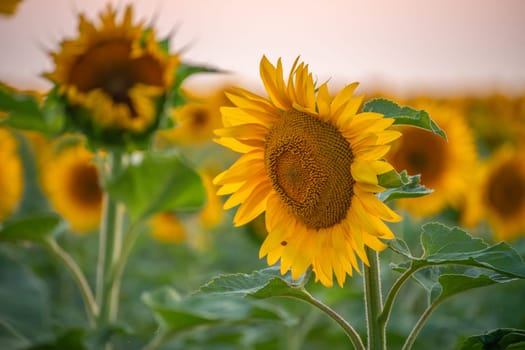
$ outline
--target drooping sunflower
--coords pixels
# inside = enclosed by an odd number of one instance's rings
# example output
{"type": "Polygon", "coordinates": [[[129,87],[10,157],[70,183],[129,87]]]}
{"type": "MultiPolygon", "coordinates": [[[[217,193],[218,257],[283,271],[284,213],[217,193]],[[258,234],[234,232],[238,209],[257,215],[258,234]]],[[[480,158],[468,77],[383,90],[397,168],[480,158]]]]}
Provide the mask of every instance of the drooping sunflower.
{"type": "Polygon", "coordinates": [[[18,148],[16,139],[6,128],[0,128],[0,199],[0,221],[1,221],[14,211],[21,198],[23,190],[23,172],[22,163],[18,153],[18,148]]]}
{"type": "Polygon", "coordinates": [[[106,132],[110,141],[121,133],[140,134],[145,133],[155,127],[158,121],[159,110],[168,87],[172,82],[179,59],[178,55],[173,55],[166,52],[156,39],[154,29],[145,27],[142,23],[133,24],[132,20],[133,14],[132,7],[128,6],[121,21],[116,20],[116,11],[109,4],[106,11],[100,14],[101,25],[97,26],[81,15],[79,19],[79,34],[76,39],[63,41],[59,52],[51,54],[55,64],[55,70],[44,75],[59,87],[59,93],[65,95],[73,111],[74,120],[83,130],[97,133],[106,132]]]}
{"type": "Polygon", "coordinates": [[[525,234],[525,151],[505,146],[492,155],[473,172],[472,187],[463,209],[463,224],[472,227],[476,225],[483,219],[487,220],[492,229],[495,240],[513,240],[525,234]]]}
{"type": "Polygon", "coordinates": [[[385,157],[399,172],[406,169],[409,174],[421,174],[421,183],[435,191],[431,194],[423,197],[397,200],[397,205],[418,217],[434,215],[449,206],[457,207],[467,191],[471,172],[476,163],[477,155],[473,134],[461,112],[461,110],[453,106],[422,98],[413,102],[414,107],[426,110],[447,135],[448,141],[437,135],[422,129],[410,127],[401,127],[402,136],[385,157]]]}
{"type": "Polygon", "coordinates": [[[378,199],[375,194],[384,190],[378,183],[377,175],[393,170],[392,166],[381,159],[391,146],[387,144],[401,136],[399,132],[387,130],[394,121],[376,113],[358,113],[363,97],[352,97],[358,83],[348,85],[332,98],[325,82],[317,89],[307,65],[296,59],[286,82],[283,76],[283,68],[280,58],[275,67],[263,56],[260,65],[260,75],[270,99],[262,97],[243,89],[236,89],[227,95],[236,107],[222,107],[224,128],[216,130],[217,142],[243,155],[227,170],[217,176],[213,181],[221,186],[218,193],[222,195],[231,194],[223,207],[227,209],[240,205],[234,218],[234,225],[239,226],[247,223],[266,211],[266,226],[268,234],[260,249],[259,257],[267,257],[268,264],[273,265],[280,259],[280,269],[283,274],[290,270],[293,278],[298,278],[311,265],[317,280],[326,286],[332,286],[334,273],[339,284],[343,285],[347,274],[352,275],[353,269],[359,270],[357,255],[367,265],[365,246],[378,251],[386,247],[380,239],[391,239],[395,236],[382,220],[397,221],[401,218],[378,199]]]}
{"type": "Polygon", "coordinates": [[[41,175],[42,187],[54,209],[70,223],[73,231],[77,233],[87,233],[95,229],[100,222],[103,196],[96,164],[94,162],[94,155],[81,142],[61,147],[52,147],[41,166],[41,175]]]}

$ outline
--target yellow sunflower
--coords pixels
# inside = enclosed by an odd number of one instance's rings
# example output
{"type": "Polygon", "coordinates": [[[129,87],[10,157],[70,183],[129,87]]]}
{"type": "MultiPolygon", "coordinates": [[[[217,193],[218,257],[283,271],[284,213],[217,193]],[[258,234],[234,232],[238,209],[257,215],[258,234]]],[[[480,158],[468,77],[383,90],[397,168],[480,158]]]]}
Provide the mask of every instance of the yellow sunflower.
{"type": "Polygon", "coordinates": [[[141,133],[154,126],[157,120],[159,98],[165,94],[167,88],[172,82],[179,59],[177,55],[171,55],[165,52],[156,40],[154,29],[146,28],[142,23],[132,24],[133,11],[131,6],[127,7],[122,20],[118,22],[116,18],[116,12],[109,4],[107,8],[100,16],[101,25],[97,27],[80,14],[79,34],[76,39],[62,41],[60,52],[51,54],[55,63],[55,70],[44,75],[59,86],[60,93],[64,94],[73,106],[80,106],[87,110],[90,120],[88,122],[100,129],[110,129],[123,130],[135,133],[141,133]]]}
{"type": "Polygon", "coordinates": [[[200,144],[211,141],[213,137],[213,130],[222,127],[220,111],[220,106],[232,106],[225,94],[225,89],[222,88],[210,95],[201,95],[185,92],[188,97],[188,102],[181,107],[175,110],[172,115],[176,124],[174,128],[166,130],[159,131],[159,136],[164,139],[172,143],[188,145],[189,144],[200,144]]]}
{"type": "Polygon", "coordinates": [[[421,174],[421,183],[435,191],[431,194],[423,197],[397,200],[397,205],[416,216],[428,216],[436,214],[448,206],[458,206],[468,188],[472,170],[475,164],[477,156],[473,134],[459,109],[449,105],[441,104],[431,100],[420,99],[413,103],[414,107],[426,110],[447,135],[448,141],[440,136],[419,128],[407,127],[400,128],[402,136],[385,157],[399,172],[406,169],[409,174],[421,174]]]}
{"type": "Polygon", "coordinates": [[[21,0],[3,0],[1,1],[0,2],[0,14],[9,15],[13,15],[15,12],[21,0]]]}
{"type": "Polygon", "coordinates": [[[183,242],[186,236],[186,230],[184,226],[174,213],[170,212],[162,212],[153,216],[150,221],[151,233],[154,238],[161,242],[168,243],[179,243],[183,242]]]}
{"type": "Polygon", "coordinates": [[[18,154],[18,148],[16,138],[6,129],[0,127],[0,194],[0,222],[2,220],[14,211],[21,198],[23,190],[23,170],[22,163],[18,154]]]}
{"type": "Polygon", "coordinates": [[[95,229],[100,222],[103,196],[100,184],[97,166],[93,162],[94,156],[82,143],[53,148],[47,156],[41,168],[42,187],[54,209],[70,223],[73,230],[78,233],[86,233],[95,229]]]}
{"type": "Polygon", "coordinates": [[[260,249],[260,257],[267,257],[268,264],[273,265],[280,259],[280,269],[283,274],[290,270],[293,278],[298,278],[311,265],[317,281],[332,287],[334,273],[340,286],[355,268],[359,272],[357,256],[366,264],[365,245],[378,251],[386,247],[380,239],[391,239],[395,236],[383,221],[399,221],[400,217],[380,201],[375,194],[384,190],[378,183],[377,175],[393,170],[392,166],[380,159],[391,148],[387,144],[400,136],[399,132],[386,130],[394,121],[376,113],[358,113],[363,97],[352,97],[358,83],[348,85],[332,98],[325,82],[317,89],[307,65],[296,59],[286,82],[283,76],[283,68],[280,58],[275,67],[263,56],[260,66],[261,77],[269,97],[264,98],[243,89],[236,89],[227,95],[236,107],[222,107],[224,128],[216,130],[218,143],[243,154],[232,166],[214,179],[215,184],[221,185],[218,193],[222,195],[231,194],[223,207],[227,209],[240,205],[234,218],[235,226],[246,224],[265,211],[268,235],[260,249]]]}
{"type": "Polygon", "coordinates": [[[503,146],[485,162],[472,172],[473,176],[471,184],[471,189],[465,205],[462,218],[464,225],[472,227],[478,224],[482,219],[486,219],[491,226],[496,240],[514,240],[525,233],[525,151],[503,146]]]}
{"type": "Polygon", "coordinates": [[[206,191],[206,203],[204,207],[199,214],[199,220],[205,229],[209,229],[217,225],[221,222],[224,217],[224,213],[222,209],[222,202],[217,194],[216,195],[217,190],[216,186],[212,183],[212,174],[217,173],[207,169],[205,170],[200,170],[199,173],[206,191]]]}

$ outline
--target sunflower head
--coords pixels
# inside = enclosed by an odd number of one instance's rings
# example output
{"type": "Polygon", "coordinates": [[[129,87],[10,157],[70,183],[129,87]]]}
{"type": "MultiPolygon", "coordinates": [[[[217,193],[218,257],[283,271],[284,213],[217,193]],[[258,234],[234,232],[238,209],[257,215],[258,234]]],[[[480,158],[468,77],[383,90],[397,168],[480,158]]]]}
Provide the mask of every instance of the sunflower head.
{"type": "Polygon", "coordinates": [[[22,0],[3,0],[1,1],[0,2],[0,14],[2,15],[6,15],[6,16],[15,14],[16,11],[18,6],[21,1],[22,0]]]}
{"type": "Polygon", "coordinates": [[[469,188],[469,184],[471,169],[475,166],[477,154],[473,134],[459,108],[422,98],[413,102],[414,106],[425,109],[447,134],[448,141],[440,136],[423,129],[411,127],[401,127],[402,136],[385,157],[398,171],[406,170],[411,174],[421,174],[421,183],[435,191],[429,195],[423,197],[398,200],[397,205],[402,208],[419,217],[432,215],[436,214],[448,206],[457,207],[469,188]]]}
{"type": "Polygon", "coordinates": [[[210,94],[206,94],[183,91],[188,101],[187,103],[173,111],[172,116],[175,126],[166,130],[160,130],[158,134],[160,138],[172,144],[187,145],[199,145],[211,141],[213,137],[213,130],[222,127],[220,111],[220,107],[225,106],[232,106],[225,94],[225,88],[222,88],[210,94]]]}
{"type": "Polygon", "coordinates": [[[59,51],[51,54],[55,64],[55,70],[44,75],[56,85],[58,93],[65,101],[73,125],[91,137],[109,145],[120,144],[129,139],[139,139],[147,135],[158,126],[162,108],[168,90],[173,81],[175,70],[179,62],[178,55],[170,55],[156,38],[154,29],[147,28],[141,23],[134,24],[132,7],[128,5],[121,21],[117,20],[117,13],[109,4],[105,11],[100,14],[100,24],[93,23],[80,14],[79,33],[75,39],[62,41],[59,51]]]}
{"type": "Polygon", "coordinates": [[[487,220],[493,230],[496,240],[513,240],[525,233],[525,151],[505,146],[500,149],[477,168],[473,182],[475,190],[471,191],[467,199],[463,214],[463,223],[469,226],[474,226],[483,219],[487,220]]]}
{"type": "Polygon", "coordinates": [[[400,217],[383,204],[374,194],[385,189],[378,185],[378,175],[394,169],[381,159],[390,148],[389,143],[400,136],[400,132],[388,130],[393,121],[377,113],[360,113],[363,96],[353,97],[357,83],[346,86],[335,96],[330,95],[326,83],[316,87],[308,66],[297,59],[285,81],[281,59],[275,67],[264,56],[259,68],[269,99],[242,89],[235,89],[227,95],[235,106],[221,108],[224,127],[216,131],[218,143],[243,154],[230,168],[217,176],[213,181],[220,186],[218,193],[222,195],[231,194],[223,207],[227,209],[239,205],[234,221],[236,226],[248,223],[264,212],[268,234],[260,250],[260,257],[266,257],[270,265],[280,260],[282,274],[289,270],[296,279],[311,266],[318,280],[327,286],[332,286],[334,273],[340,286],[354,270],[359,270],[358,257],[367,265],[365,245],[379,251],[386,246],[380,239],[393,239],[393,234],[383,221],[398,221],[400,217]]]}
{"type": "Polygon", "coordinates": [[[41,172],[42,187],[54,209],[70,223],[74,233],[87,233],[95,229],[100,221],[102,205],[102,192],[97,167],[94,161],[94,154],[87,150],[82,142],[78,142],[65,145],[56,144],[52,146],[42,163],[41,172]]]}
{"type": "Polygon", "coordinates": [[[153,216],[150,220],[151,233],[154,238],[159,241],[165,243],[180,243],[184,241],[186,237],[186,230],[183,224],[180,220],[174,213],[170,212],[162,212],[153,216]]]}

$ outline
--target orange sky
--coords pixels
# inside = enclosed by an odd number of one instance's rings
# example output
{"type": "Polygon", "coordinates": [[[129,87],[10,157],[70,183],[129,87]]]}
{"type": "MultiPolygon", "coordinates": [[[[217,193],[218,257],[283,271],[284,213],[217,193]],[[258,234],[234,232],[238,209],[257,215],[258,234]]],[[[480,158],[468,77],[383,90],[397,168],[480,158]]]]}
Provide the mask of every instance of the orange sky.
{"type": "MultiPolygon", "coordinates": [[[[298,54],[307,62],[320,81],[331,79],[334,85],[360,81],[362,86],[374,86],[383,85],[401,92],[432,90],[454,93],[465,89],[473,92],[514,91],[525,92],[525,0],[442,0],[438,1],[406,0],[361,1],[341,0],[270,0],[262,1],[240,0],[132,0],[139,18],[153,21],[161,35],[178,28],[171,44],[177,49],[189,44],[189,48],[182,56],[184,60],[211,64],[236,73],[231,77],[252,84],[258,84],[258,63],[264,53],[273,61],[282,56],[285,67],[289,67],[298,54]]],[[[46,50],[55,49],[60,39],[76,34],[77,12],[83,11],[91,18],[102,9],[107,0],[23,0],[16,15],[12,17],[0,17],[0,79],[25,88],[50,86],[39,74],[52,68],[46,50]]],[[[111,1],[121,7],[128,1],[111,1]]]]}

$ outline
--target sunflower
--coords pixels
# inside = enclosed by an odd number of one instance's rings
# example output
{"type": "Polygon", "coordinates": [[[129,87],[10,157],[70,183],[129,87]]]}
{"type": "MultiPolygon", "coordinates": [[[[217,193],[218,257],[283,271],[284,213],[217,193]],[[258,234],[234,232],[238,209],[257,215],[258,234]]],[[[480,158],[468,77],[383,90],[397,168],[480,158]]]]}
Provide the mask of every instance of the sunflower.
{"type": "Polygon", "coordinates": [[[175,213],[169,212],[162,212],[153,216],[150,220],[151,233],[153,237],[157,240],[161,242],[168,243],[179,243],[183,242],[186,236],[186,230],[184,226],[175,213]]]}
{"type": "Polygon", "coordinates": [[[63,216],[65,220],[69,221],[73,230],[78,233],[86,233],[95,229],[100,222],[102,206],[102,194],[97,167],[94,163],[94,154],[87,150],[82,143],[78,143],[61,147],[57,145],[50,150],[41,169],[42,186],[51,204],[57,212],[63,216]]]}
{"type": "Polygon", "coordinates": [[[21,198],[23,190],[23,172],[22,163],[18,154],[17,143],[15,138],[6,128],[0,128],[0,164],[3,164],[0,168],[0,221],[2,220],[14,211],[21,198]]]}
{"type": "Polygon", "coordinates": [[[525,153],[509,146],[505,146],[492,155],[489,159],[480,165],[473,174],[472,185],[473,189],[469,192],[462,216],[464,225],[472,227],[485,218],[493,229],[495,240],[513,240],[525,233],[525,153]]]}
{"type": "Polygon", "coordinates": [[[78,124],[85,129],[87,125],[95,130],[105,130],[122,131],[138,134],[144,133],[156,125],[159,105],[173,79],[179,60],[178,56],[168,54],[156,40],[154,29],[146,28],[142,23],[132,24],[133,8],[128,6],[121,22],[117,22],[115,10],[109,4],[107,8],[100,16],[101,25],[97,26],[86,19],[84,15],[80,15],[79,34],[76,39],[62,41],[60,52],[51,54],[55,64],[55,70],[44,75],[59,87],[59,93],[66,96],[69,103],[77,113],[73,113],[78,124]]]}
{"type": "Polygon", "coordinates": [[[224,216],[224,212],[222,210],[222,202],[217,194],[216,195],[217,190],[216,186],[212,183],[212,174],[217,174],[211,170],[207,169],[198,171],[206,191],[206,204],[202,210],[199,214],[199,220],[204,228],[209,229],[219,224],[222,220],[224,216]]]}
{"type": "Polygon", "coordinates": [[[426,110],[442,129],[446,132],[448,141],[440,136],[419,128],[407,127],[400,128],[403,135],[386,156],[387,160],[399,171],[406,169],[409,174],[421,174],[421,183],[435,191],[429,195],[417,198],[402,199],[397,202],[398,207],[403,208],[418,217],[434,215],[448,206],[457,207],[468,189],[471,172],[475,164],[477,155],[472,131],[468,126],[460,110],[456,107],[424,99],[420,99],[414,102],[414,107],[426,110]]]}
{"type": "Polygon", "coordinates": [[[174,128],[159,131],[159,136],[171,143],[188,145],[189,144],[200,144],[211,141],[213,137],[213,130],[222,127],[220,111],[221,106],[231,105],[225,94],[225,89],[223,88],[209,95],[202,95],[189,92],[184,92],[188,97],[188,102],[173,112],[172,116],[176,124],[174,128]]]}
{"type": "Polygon", "coordinates": [[[0,14],[7,15],[12,15],[15,13],[18,6],[21,1],[22,0],[3,0],[1,1],[0,2],[0,14]]]}
{"type": "Polygon", "coordinates": [[[291,269],[292,278],[298,278],[311,265],[317,280],[326,286],[332,286],[334,273],[340,286],[344,284],[347,274],[352,275],[353,269],[359,270],[357,255],[366,265],[365,245],[377,251],[384,249],[386,245],[379,239],[391,239],[395,236],[383,221],[399,221],[400,217],[380,201],[375,194],[384,190],[378,183],[377,175],[394,169],[380,158],[391,148],[387,144],[400,136],[399,132],[386,130],[394,121],[376,113],[358,113],[363,97],[352,97],[358,83],[347,85],[333,99],[329,94],[327,84],[316,87],[307,66],[296,58],[286,83],[283,76],[283,68],[280,58],[275,67],[263,56],[260,66],[261,77],[270,99],[266,99],[243,89],[236,89],[227,95],[236,107],[222,107],[224,128],[216,130],[218,143],[243,154],[232,166],[214,179],[215,184],[221,185],[218,194],[232,194],[224,205],[225,210],[240,205],[234,217],[234,225],[239,226],[247,223],[266,211],[266,226],[268,234],[260,249],[259,257],[267,257],[268,264],[273,265],[280,259],[280,268],[282,275],[291,269]]]}

